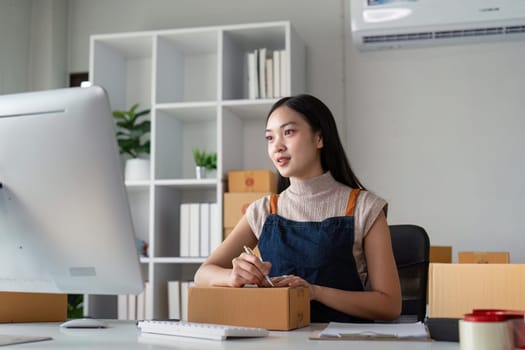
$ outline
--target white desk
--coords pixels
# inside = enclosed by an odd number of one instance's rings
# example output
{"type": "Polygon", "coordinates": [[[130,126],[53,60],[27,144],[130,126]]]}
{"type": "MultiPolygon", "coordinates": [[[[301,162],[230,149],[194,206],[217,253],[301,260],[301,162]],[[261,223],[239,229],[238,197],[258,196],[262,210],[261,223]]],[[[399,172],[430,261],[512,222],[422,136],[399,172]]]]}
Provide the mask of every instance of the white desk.
{"type": "Polygon", "coordinates": [[[109,321],[109,328],[103,329],[61,329],[58,323],[38,323],[0,324],[0,334],[51,336],[53,340],[31,343],[14,345],[6,347],[19,350],[26,349],[88,349],[107,350],[124,349],[128,350],[141,349],[154,350],[158,349],[199,350],[227,350],[231,349],[244,350],[283,350],[296,349],[307,350],[311,349],[320,350],[343,349],[362,350],[414,350],[418,349],[429,350],[458,350],[460,344],[445,342],[381,341],[356,341],[308,340],[309,335],[317,327],[313,326],[287,332],[283,331],[273,331],[267,338],[236,339],[223,341],[203,340],[170,336],[142,335],[134,323],[129,321],[109,321]]]}

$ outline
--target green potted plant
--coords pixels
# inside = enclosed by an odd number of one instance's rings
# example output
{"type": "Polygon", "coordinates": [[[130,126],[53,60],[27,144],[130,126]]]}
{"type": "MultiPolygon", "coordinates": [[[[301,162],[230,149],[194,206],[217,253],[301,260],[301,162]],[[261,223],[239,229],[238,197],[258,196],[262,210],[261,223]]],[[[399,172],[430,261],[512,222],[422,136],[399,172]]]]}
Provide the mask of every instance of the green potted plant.
{"type": "Polygon", "coordinates": [[[199,179],[205,178],[208,171],[212,171],[216,170],[217,156],[216,152],[207,152],[203,150],[195,149],[193,151],[193,155],[196,167],[196,177],[199,179]]]}
{"type": "Polygon", "coordinates": [[[137,111],[140,104],[136,103],[128,110],[114,110],[113,115],[116,121],[117,131],[117,140],[119,148],[121,154],[127,157],[125,169],[125,176],[126,180],[143,180],[149,178],[149,164],[150,144],[149,135],[151,124],[149,120],[144,117],[151,113],[149,109],[137,111]]]}

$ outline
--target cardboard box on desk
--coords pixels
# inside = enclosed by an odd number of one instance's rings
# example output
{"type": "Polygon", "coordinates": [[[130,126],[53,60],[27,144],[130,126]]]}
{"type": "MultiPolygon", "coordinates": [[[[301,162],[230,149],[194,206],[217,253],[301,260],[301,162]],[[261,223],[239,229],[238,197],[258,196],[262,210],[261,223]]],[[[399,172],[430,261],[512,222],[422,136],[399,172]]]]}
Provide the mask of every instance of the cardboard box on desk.
{"type": "Polygon", "coordinates": [[[253,288],[249,287],[241,288],[215,287],[207,288],[193,287],[189,289],[188,312],[188,320],[192,322],[198,322],[262,328],[273,330],[289,330],[304,327],[310,325],[310,301],[309,288],[253,288]]]}
{"type": "Polygon", "coordinates": [[[430,264],[429,271],[429,317],[443,317],[462,318],[464,314],[470,313],[474,309],[494,309],[525,310],[525,264],[430,264]]]}
{"type": "Polygon", "coordinates": [[[0,322],[4,323],[19,322],[62,322],[66,320],[67,316],[67,294],[29,293],[7,292],[0,292],[0,322]]]}
{"type": "Polygon", "coordinates": [[[277,181],[276,174],[269,170],[245,170],[241,171],[232,171],[228,172],[228,192],[268,192],[275,193],[277,189],[277,181]]]}

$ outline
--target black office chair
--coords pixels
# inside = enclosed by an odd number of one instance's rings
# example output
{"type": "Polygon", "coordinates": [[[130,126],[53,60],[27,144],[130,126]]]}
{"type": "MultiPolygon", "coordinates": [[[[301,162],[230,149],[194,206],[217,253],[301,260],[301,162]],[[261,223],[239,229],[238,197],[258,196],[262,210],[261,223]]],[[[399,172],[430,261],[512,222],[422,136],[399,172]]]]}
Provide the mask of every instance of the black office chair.
{"type": "Polygon", "coordinates": [[[393,251],[399,275],[402,293],[402,306],[401,319],[408,320],[417,318],[417,321],[424,321],[426,313],[426,304],[428,275],[429,255],[430,245],[428,236],[426,232],[422,227],[415,225],[389,225],[391,236],[393,251]]]}

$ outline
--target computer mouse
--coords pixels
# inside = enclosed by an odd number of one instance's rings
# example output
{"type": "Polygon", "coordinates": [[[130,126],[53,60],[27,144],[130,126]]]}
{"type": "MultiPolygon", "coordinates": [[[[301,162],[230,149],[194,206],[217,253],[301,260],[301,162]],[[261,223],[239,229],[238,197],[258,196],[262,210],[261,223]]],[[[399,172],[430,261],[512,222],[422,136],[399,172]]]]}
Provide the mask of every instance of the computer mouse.
{"type": "Polygon", "coordinates": [[[107,324],[104,322],[100,320],[89,318],[79,318],[77,319],[72,319],[65,322],[60,325],[60,327],[67,328],[106,328],[107,324]]]}

